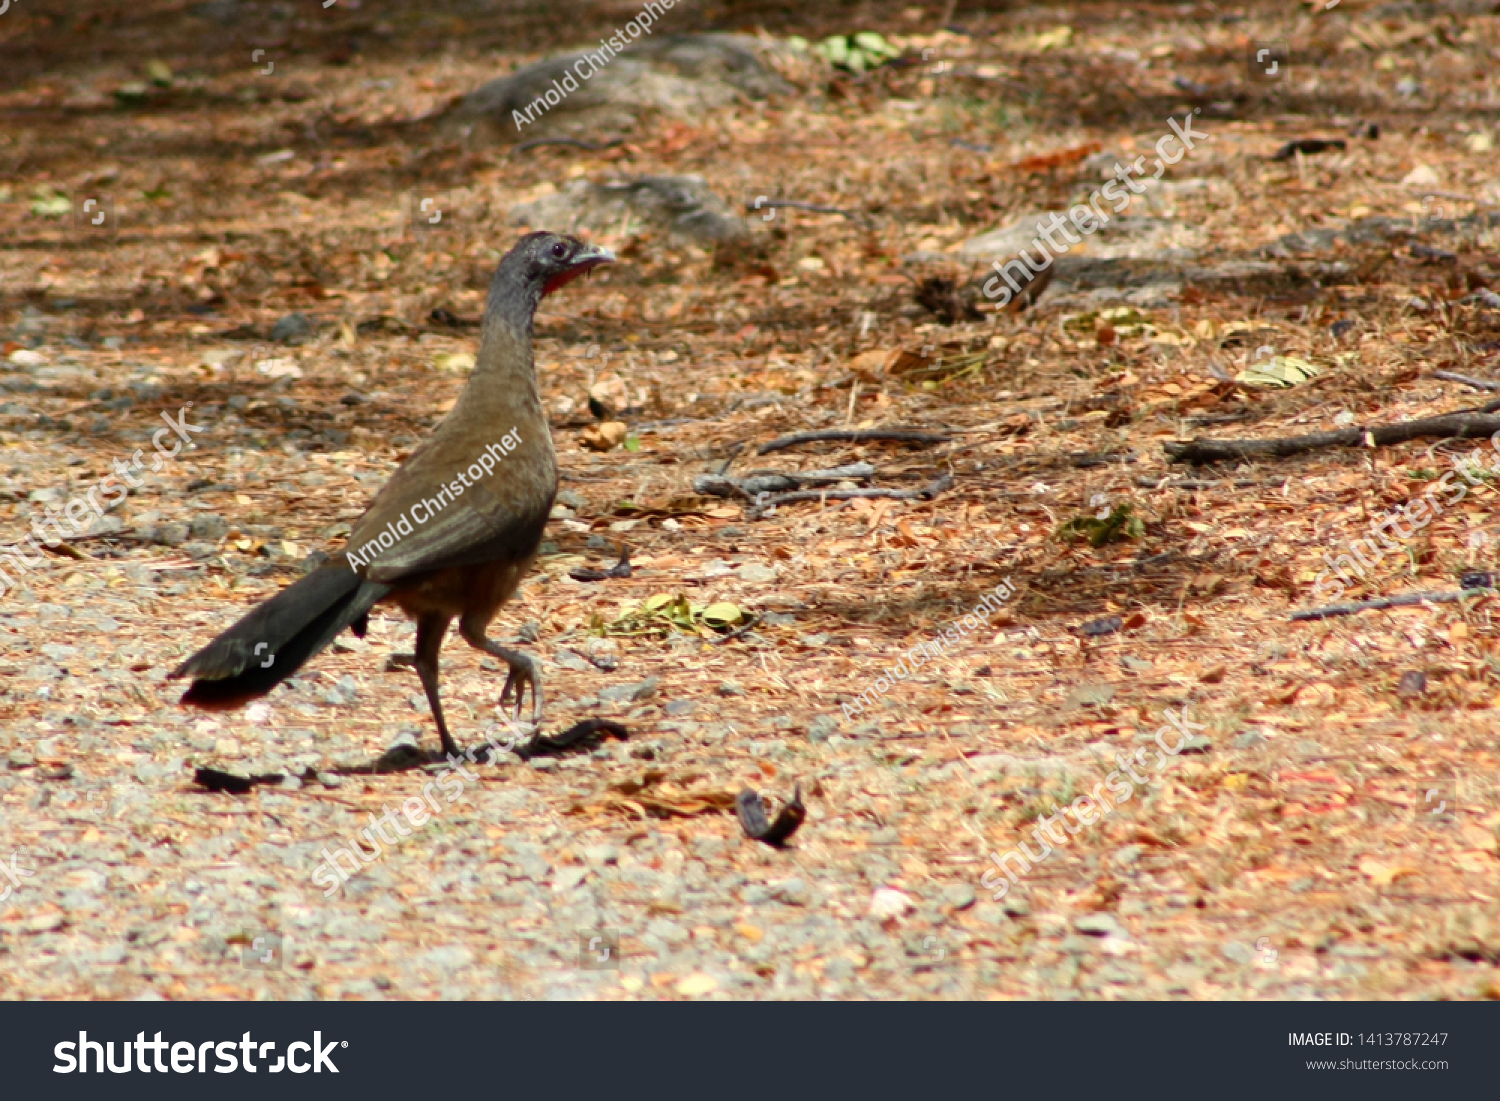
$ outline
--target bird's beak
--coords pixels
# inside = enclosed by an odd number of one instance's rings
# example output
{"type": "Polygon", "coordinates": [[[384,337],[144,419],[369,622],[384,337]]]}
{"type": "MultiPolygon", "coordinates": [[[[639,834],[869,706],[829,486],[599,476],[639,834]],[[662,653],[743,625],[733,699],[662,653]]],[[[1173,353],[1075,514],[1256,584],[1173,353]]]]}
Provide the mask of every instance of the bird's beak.
{"type": "Polygon", "coordinates": [[[584,248],[578,252],[568,270],[548,280],[543,289],[543,297],[591,270],[601,264],[614,262],[617,258],[613,251],[605,247],[586,244],[584,248]]]}
{"type": "Polygon", "coordinates": [[[575,258],[575,264],[587,264],[590,268],[598,264],[615,262],[616,256],[614,252],[606,247],[593,245],[586,245],[585,249],[575,258]]]}

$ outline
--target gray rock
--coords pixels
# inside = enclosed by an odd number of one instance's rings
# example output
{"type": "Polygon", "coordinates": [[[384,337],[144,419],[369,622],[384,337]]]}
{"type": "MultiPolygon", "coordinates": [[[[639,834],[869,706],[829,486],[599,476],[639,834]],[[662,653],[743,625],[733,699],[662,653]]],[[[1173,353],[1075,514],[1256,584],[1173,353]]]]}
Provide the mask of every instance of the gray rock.
{"type": "Polygon", "coordinates": [[[473,952],[464,947],[455,945],[430,949],[420,957],[418,963],[444,971],[450,971],[469,966],[474,962],[473,952]]]}
{"type": "Polygon", "coordinates": [[[689,932],[680,924],[663,918],[659,918],[646,925],[645,936],[653,937],[673,946],[680,945],[690,940],[689,932]]]}
{"type": "Polygon", "coordinates": [[[942,904],[945,908],[955,911],[965,910],[974,905],[976,901],[976,895],[972,886],[967,883],[950,884],[942,893],[942,904]]]}
{"type": "Polygon", "coordinates": [[[771,896],[778,900],[794,906],[808,906],[812,900],[812,893],[806,882],[799,878],[792,878],[773,885],[771,889],[771,896]]]}
{"type": "MultiPolygon", "coordinates": [[[[1112,217],[1108,225],[1101,225],[1087,238],[1089,260],[1189,258],[1206,243],[1206,236],[1201,229],[1171,219],[1126,215],[1112,217]]],[[[1039,263],[1043,253],[1037,249],[1038,225],[1054,224],[1053,216],[1068,222],[1068,210],[1038,210],[1022,216],[1002,227],[969,239],[960,249],[960,257],[982,261],[1009,260],[1024,248],[1039,263]]],[[[1063,258],[1075,260],[1065,254],[1059,259],[1060,271],[1063,258]]],[[[1078,235],[1075,227],[1069,222],[1068,229],[1078,235]]],[[[1050,252],[1043,237],[1043,250],[1050,252]]]]}
{"type": "Polygon", "coordinates": [[[654,694],[659,683],[659,678],[653,676],[633,685],[612,685],[600,690],[599,697],[602,701],[619,702],[630,702],[648,699],[654,694]]]}
{"type": "Polygon", "coordinates": [[[585,659],[571,650],[560,648],[554,651],[552,660],[560,667],[580,672],[593,672],[593,666],[585,659]]]}
{"type": "Polygon", "coordinates": [[[313,333],[313,323],[302,313],[294,312],[283,316],[274,323],[270,333],[270,340],[288,344],[299,344],[305,342],[313,333]]]}
{"type": "Polygon", "coordinates": [[[139,534],[148,542],[159,545],[178,546],[186,542],[189,536],[189,526],[186,522],[172,521],[160,524],[148,525],[140,530],[139,534]]]}
{"type": "Polygon", "coordinates": [[[583,859],[589,866],[598,868],[617,863],[620,855],[619,850],[616,846],[608,844],[585,845],[581,850],[581,855],[583,859]]]}
{"type": "Polygon", "coordinates": [[[561,191],[512,208],[511,224],[574,230],[585,228],[600,230],[619,225],[628,217],[634,225],[653,228],[680,242],[708,246],[746,236],[746,222],[734,213],[723,199],[710,190],[701,176],[641,176],[629,179],[596,184],[581,178],[571,181],[561,191]]]}
{"type": "Polygon", "coordinates": [[[222,516],[210,513],[204,513],[194,518],[189,524],[189,533],[193,538],[211,541],[218,541],[226,536],[230,527],[229,522],[222,516]]]}
{"type": "Polygon", "coordinates": [[[580,80],[581,51],[545,59],[481,86],[438,120],[441,130],[450,137],[521,141],[541,136],[616,131],[633,126],[642,113],[656,111],[684,117],[698,117],[705,109],[727,106],[746,96],[755,100],[793,90],[767,63],[787,48],[748,36],[721,34],[678,34],[643,39],[603,65],[581,64],[589,78],[580,80]],[[555,94],[554,81],[568,93],[544,111],[532,106],[548,91],[555,94]]]}
{"type": "Polygon", "coordinates": [[[1255,958],[1255,952],[1247,945],[1236,940],[1223,945],[1220,951],[1223,956],[1232,962],[1243,965],[1249,965],[1255,958]]]}

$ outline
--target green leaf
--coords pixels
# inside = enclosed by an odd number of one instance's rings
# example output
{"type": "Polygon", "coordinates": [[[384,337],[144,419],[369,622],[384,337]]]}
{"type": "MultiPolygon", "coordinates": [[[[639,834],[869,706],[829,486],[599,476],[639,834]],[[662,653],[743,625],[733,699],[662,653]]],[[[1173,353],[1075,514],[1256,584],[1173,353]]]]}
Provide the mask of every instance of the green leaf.
{"type": "Polygon", "coordinates": [[[727,602],[718,602],[703,609],[701,615],[702,620],[712,626],[726,626],[739,623],[744,619],[744,615],[737,605],[727,602]]]}
{"type": "Polygon", "coordinates": [[[1145,535],[1143,520],[1133,515],[1129,504],[1122,503],[1115,506],[1108,516],[1101,518],[1092,515],[1077,517],[1061,525],[1057,533],[1060,538],[1067,539],[1086,538],[1094,548],[1125,539],[1139,539],[1145,535]]]}
{"type": "Polygon", "coordinates": [[[30,208],[32,213],[45,217],[64,217],[72,212],[72,203],[66,196],[59,194],[46,187],[42,187],[33,192],[33,201],[30,208]]]}
{"type": "Polygon", "coordinates": [[[656,594],[646,599],[642,606],[642,610],[647,613],[654,613],[672,603],[674,597],[669,594],[656,594]]]}
{"type": "Polygon", "coordinates": [[[118,86],[114,91],[115,97],[122,103],[138,103],[146,99],[149,92],[149,87],[145,82],[133,81],[118,86]]]}

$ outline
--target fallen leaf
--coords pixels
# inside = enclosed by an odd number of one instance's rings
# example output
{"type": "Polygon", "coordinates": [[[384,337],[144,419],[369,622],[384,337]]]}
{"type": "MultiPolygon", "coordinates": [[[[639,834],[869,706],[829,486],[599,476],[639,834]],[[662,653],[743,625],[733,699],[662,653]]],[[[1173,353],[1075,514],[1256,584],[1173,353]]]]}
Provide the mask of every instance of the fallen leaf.
{"type": "Polygon", "coordinates": [[[1420,869],[1414,867],[1389,865],[1370,857],[1366,857],[1361,860],[1358,866],[1360,871],[1370,878],[1373,885],[1378,887],[1388,885],[1403,877],[1420,874],[1420,869]]]}
{"type": "Polygon", "coordinates": [[[698,997],[713,992],[718,986],[718,981],[714,976],[702,973],[696,973],[683,978],[676,986],[676,993],[681,996],[688,997],[698,997]]]}

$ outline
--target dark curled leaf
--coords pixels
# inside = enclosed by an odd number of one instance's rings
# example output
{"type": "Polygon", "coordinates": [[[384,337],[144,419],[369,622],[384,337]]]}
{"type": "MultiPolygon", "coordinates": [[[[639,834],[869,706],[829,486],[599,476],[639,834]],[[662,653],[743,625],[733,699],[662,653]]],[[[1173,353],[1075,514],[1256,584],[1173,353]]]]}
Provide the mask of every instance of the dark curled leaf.
{"type": "Polygon", "coordinates": [[[600,570],[582,567],[577,567],[569,571],[569,575],[572,579],[582,582],[593,582],[616,578],[630,578],[633,572],[628,557],[628,548],[622,545],[620,549],[620,560],[616,565],[607,570],[600,570]]]}
{"type": "Polygon", "coordinates": [[[235,794],[248,793],[255,786],[261,784],[280,784],[284,777],[280,774],[270,774],[246,777],[239,776],[212,768],[200,767],[195,770],[195,782],[205,790],[211,792],[227,792],[235,794]]]}
{"type": "Polygon", "coordinates": [[[431,324],[452,327],[472,326],[478,323],[474,320],[459,317],[445,307],[436,307],[430,311],[428,320],[431,324]]]}
{"type": "Polygon", "coordinates": [[[1321,139],[1300,139],[1285,143],[1270,159],[1277,162],[1290,160],[1299,152],[1305,155],[1320,153],[1330,149],[1345,150],[1348,144],[1342,139],[1325,140],[1321,139]]]}
{"type": "Polygon", "coordinates": [[[763,801],[757,792],[748,788],[742,790],[736,798],[736,812],[746,836],[780,849],[804,822],[806,813],[800,797],[800,784],[795,788],[793,800],[783,806],[773,823],[768,823],[763,801]]]}
{"type": "Polygon", "coordinates": [[[1123,619],[1118,616],[1108,616],[1085,622],[1074,629],[1079,634],[1090,637],[1099,637],[1114,633],[1123,627],[1123,619]]]}
{"type": "Polygon", "coordinates": [[[1466,590],[1473,589],[1488,589],[1496,587],[1494,575],[1487,571],[1470,571],[1462,575],[1460,581],[1461,587],[1466,590]]]}
{"type": "Polygon", "coordinates": [[[1418,696],[1425,692],[1427,685],[1427,679],[1424,673],[1420,671],[1412,670],[1403,673],[1399,680],[1396,690],[1399,697],[1410,698],[1418,696]]]}
{"type": "Polygon", "coordinates": [[[599,733],[606,733],[622,740],[628,739],[628,730],[623,724],[610,720],[597,718],[584,720],[555,736],[537,735],[528,743],[514,751],[525,760],[541,756],[557,756],[599,733]]]}

